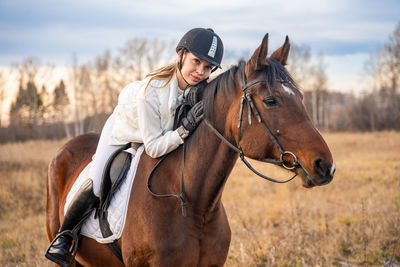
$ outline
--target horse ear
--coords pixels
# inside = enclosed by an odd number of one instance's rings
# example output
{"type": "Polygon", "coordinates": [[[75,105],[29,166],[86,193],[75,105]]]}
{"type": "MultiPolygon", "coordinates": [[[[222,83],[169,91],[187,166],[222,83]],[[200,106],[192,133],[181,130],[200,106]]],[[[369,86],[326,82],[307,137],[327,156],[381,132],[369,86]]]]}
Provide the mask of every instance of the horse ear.
{"type": "Polygon", "coordinates": [[[257,48],[248,62],[255,70],[260,70],[264,67],[262,66],[268,65],[266,59],[268,51],[268,32],[264,37],[260,46],[257,48]]]}
{"type": "Polygon", "coordinates": [[[283,65],[287,65],[287,60],[289,55],[290,45],[289,39],[288,36],[286,36],[285,43],[278,49],[272,53],[271,58],[272,58],[278,61],[283,65]]]}

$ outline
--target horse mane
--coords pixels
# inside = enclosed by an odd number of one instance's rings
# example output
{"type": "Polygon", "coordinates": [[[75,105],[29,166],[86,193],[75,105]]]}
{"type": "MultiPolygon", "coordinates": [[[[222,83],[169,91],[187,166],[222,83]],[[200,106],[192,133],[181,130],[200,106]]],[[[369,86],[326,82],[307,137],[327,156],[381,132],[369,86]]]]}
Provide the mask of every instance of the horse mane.
{"type": "MultiPolygon", "coordinates": [[[[235,77],[238,71],[242,72],[244,71],[246,62],[244,60],[240,60],[238,64],[231,67],[231,68],[217,76],[217,77],[208,84],[203,96],[205,118],[212,122],[212,115],[214,111],[214,101],[217,91],[221,93],[225,98],[225,99],[229,99],[234,93],[236,86],[236,81],[235,77]]],[[[267,58],[267,63],[260,72],[263,72],[265,76],[268,83],[268,89],[272,92],[274,82],[280,82],[287,83],[291,84],[293,88],[297,91],[299,95],[303,95],[302,94],[293,78],[282,64],[276,60],[271,58],[267,58]]]]}
{"type": "Polygon", "coordinates": [[[205,118],[206,118],[212,122],[212,115],[214,111],[214,101],[217,91],[221,93],[226,97],[230,97],[234,93],[236,85],[235,84],[235,76],[239,68],[236,64],[229,69],[219,75],[208,84],[205,91],[203,96],[204,110],[204,114],[205,118]]]}

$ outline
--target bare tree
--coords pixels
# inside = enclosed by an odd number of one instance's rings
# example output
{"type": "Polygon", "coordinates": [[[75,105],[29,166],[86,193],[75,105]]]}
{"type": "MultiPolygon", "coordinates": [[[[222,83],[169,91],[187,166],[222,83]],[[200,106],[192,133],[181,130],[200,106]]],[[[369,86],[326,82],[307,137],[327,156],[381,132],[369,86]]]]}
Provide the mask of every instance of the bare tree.
{"type": "Polygon", "coordinates": [[[155,39],[151,40],[140,38],[137,38],[130,40],[119,50],[119,54],[114,58],[113,65],[114,81],[116,86],[120,88],[124,87],[127,83],[137,80],[143,79],[145,75],[164,64],[169,63],[176,54],[170,51],[174,51],[172,42],[168,42],[155,39]]]}
{"type": "Polygon", "coordinates": [[[124,47],[119,50],[121,55],[120,60],[122,60],[123,66],[129,70],[136,74],[135,79],[139,80],[143,78],[143,69],[144,65],[143,65],[146,53],[149,49],[148,48],[148,40],[143,38],[134,38],[134,39],[127,41],[124,47]]]}
{"type": "Polygon", "coordinates": [[[304,45],[300,46],[294,44],[291,49],[288,69],[294,77],[294,78],[304,92],[304,102],[307,109],[310,114],[311,118],[317,127],[323,127],[324,129],[328,129],[329,117],[327,78],[325,71],[326,66],[324,64],[322,55],[315,59],[313,59],[309,47],[304,45]]]}
{"type": "Polygon", "coordinates": [[[5,98],[5,81],[3,72],[0,72],[0,128],[2,127],[2,123],[3,109],[3,105],[5,98]]]}
{"type": "Polygon", "coordinates": [[[174,43],[165,41],[154,39],[149,41],[148,42],[146,53],[146,57],[148,69],[146,70],[149,72],[153,71],[157,68],[163,63],[165,64],[168,63],[164,61],[171,61],[173,56],[176,54],[170,52],[173,51],[173,44],[174,43]]]}
{"type": "Polygon", "coordinates": [[[376,96],[378,115],[378,121],[375,123],[379,129],[400,129],[400,22],[389,37],[389,39],[381,50],[372,55],[368,67],[369,74],[373,79],[376,96]]]}
{"type": "Polygon", "coordinates": [[[317,64],[314,69],[312,73],[314,78],[313,90],[312,91],[313,96],[312,101],[312,115],[314,123],[319,127],[323,127],[324,129],[328,129],[327,112],[327,96],[326,98],[327,92],[327,77],[325,73],[325,67],[322,56],[320,56],[317,64]]]}
{"type": "Polygon", "coordinates": [[[94,93],[99,100],[100,98],[99,105],[97,113],[111,113],[116,105],[119,92],[118,87],[118,82],[114,78],[114,73],[112,67],[112,61],[111,54],[107,51],[102,55],[97,57],[94,63],[94,72],[93,83],[94,93]]]}
{"type": "Polygon", "coordinates": [[[301,87],[301,89],[307,91],[312,89],[313,79],[311,73],[314,72],[315,67],[312,61],[312,57],[310,47],[305,45],[301,45],[291,44],[290,57],[288,61],[289,64],[288,67],[289,72],[291,73],[296,81],[301,87]]]}
{"type": "Polygon", "coordinates": [[[76,54],[73,54],[72,61],[72,76],[71,81],[72,85],[73,107],[73,113],[74,135],[76,136],[84,133],[84,119],[86,115],[84,108],[85,106],[83,94],[84,95],[83,89],[84,91],[84,86],[82,86],[82,82],[86,79],[81,77],[86,75],[84,68],[80,68],[77,62],[77,58],[76,54]]]}

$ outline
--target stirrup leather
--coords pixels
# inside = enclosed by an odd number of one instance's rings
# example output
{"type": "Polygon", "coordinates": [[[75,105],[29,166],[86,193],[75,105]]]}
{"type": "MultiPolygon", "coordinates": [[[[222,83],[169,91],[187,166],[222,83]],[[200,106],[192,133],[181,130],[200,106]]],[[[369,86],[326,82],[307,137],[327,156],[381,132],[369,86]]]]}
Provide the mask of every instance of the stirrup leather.
{"type": "Polygon", "coordinates": [[[78,242],[79,238],[77,233],[75,230],[74,232],[70,230],[66,230],[57,234],[56,236],[46,251],[45,257],[59,265],[63,267],[67,267],[70,266],[73,262],[77,253],[78,247],[78,242]],[[49,252],[53,245],[61,236],[68,236],[72,238],[73,240],[73,246],[71,250],[69,251],[72,256],[71,257],[68,261],[64,261],[59,258],[55,257],[51,254],[49,252]]]}

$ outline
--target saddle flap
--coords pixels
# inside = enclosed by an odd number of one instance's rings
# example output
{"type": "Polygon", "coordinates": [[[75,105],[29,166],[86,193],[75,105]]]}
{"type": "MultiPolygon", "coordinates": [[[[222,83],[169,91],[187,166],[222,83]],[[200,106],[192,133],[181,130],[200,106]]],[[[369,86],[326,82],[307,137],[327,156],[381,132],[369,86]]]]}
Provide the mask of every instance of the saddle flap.
{"type": "Polygon", "coordinates": [[[109,172],[111,183],[113,185],[118,178],[123,168],[128,156],[129,156],[129,153],[124,151],[120,151],[122,152],[118,153],[112,162],[110,168],[109,172]]]}
{"type": "Polygon", "coordinates": [[[130,143],[125,146],[120,148],[113,153],[108,160],[104,168],[101,181],[100,192],[100,204],[99,209],[107,208],[108,203],[111,198],[110,194],[113,187],[115,190],[115,185],[119,178],[125,178],[120,175],[124,172],[124,168],[128,167],[129,171],[129,166],[127,162],[131,160],[131,155],[123,150],[130,148],[130,143]]]}
{"type": "Polygon", "coordinates": [[[104,237],[108,237],[113,234],[110,228],[108,221],[108,213],[107,211],[111,201],[111,199],[123,181],[126,177],[131,165],[132,157],[132,153],[124,151],[130,147],[130,143],[129,145],[122,147],[113,153],[107,163],[104,169],[103,174],[101,186],[101,190],[100,195],[101,195],[99,208],[97,212],[98,213],[100,229],[104,237]]]}

